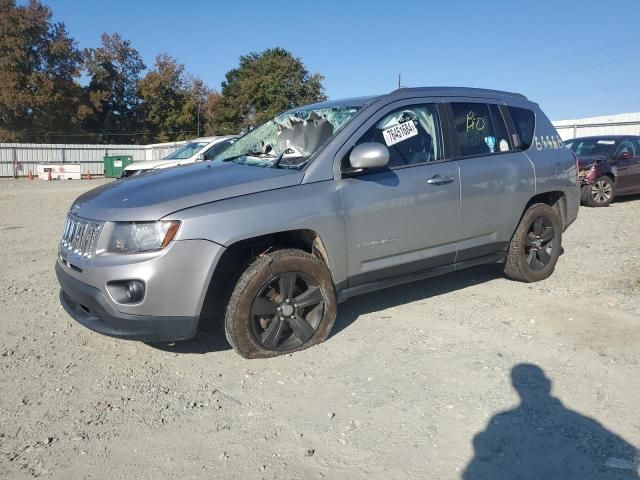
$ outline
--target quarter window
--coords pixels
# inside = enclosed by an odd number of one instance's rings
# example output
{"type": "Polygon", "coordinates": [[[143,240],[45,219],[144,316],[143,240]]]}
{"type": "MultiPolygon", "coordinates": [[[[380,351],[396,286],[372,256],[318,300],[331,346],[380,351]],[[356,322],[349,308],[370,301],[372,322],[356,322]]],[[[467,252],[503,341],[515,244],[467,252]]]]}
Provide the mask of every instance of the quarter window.
{"type": "Polygon", "coordinates": [[[535,127],[535,114],[531,110],[509,106],[508,109],[514,124],[514,126],[519,137],[523,150],[527,150],[531,146],[533,139],[535,127]]]}
{"type": "Polygon", "coordinates": [[[418,105],[401,107],[386,115],[373,126],[357,141],[356,145],[368,142],[376,142],[388,146],[390,156],[388,167],[395,167],[423,163],[443,159],[443,154],[441,128],[436,104],[418,105]]]}
{"type": "Polygon", "coordinates": [[[453,113],[454,127],[460,149],[461,157],[500,153],[512,150],[504,120],[496,104],[491,106],[481,103],[451,103],[453,113]]]}

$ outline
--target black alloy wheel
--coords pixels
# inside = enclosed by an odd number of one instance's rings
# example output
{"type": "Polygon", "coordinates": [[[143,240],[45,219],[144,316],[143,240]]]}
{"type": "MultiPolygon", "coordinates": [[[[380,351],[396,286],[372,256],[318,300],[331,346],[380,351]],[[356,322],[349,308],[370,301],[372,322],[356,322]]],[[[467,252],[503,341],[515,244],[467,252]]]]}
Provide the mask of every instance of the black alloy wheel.
{"type": "Polygon", "coordinates": [[[253,302],[251,310],[251,324],[254,335],[261,346],[269,350],[286,351],[300,347],[312,338],[319,326],[323,316],[325,304],[320,287],[313,279],[301,272],[287,272],[278,275],[271,279],[258,293],[253,302]]]}
{"type": "Polygon", "coordinates": [[[527,264],[532,270],[541,271],[548,265],[552,258],[554,245],[555,231],[553,224],[546,216],[538,216],[532,223],[527,234],[523,251],[527,264]]]}
{"type": "Polygon", "coordinates": [[[327,339],[336,320],[337,300],[331,273],[326,263],[320,257],[298,249],[281,249],[265,253],[255,258],[240,276],[226,305],[225,320],[225,335],[231,346],[244,358],[267,358],[302,350],[322,342],[327,339]]]}
{"type": "Polygon", "coordinates": [[[512,237],[507,255],[504,270],[507,277],[514,280],[524,282],[534,282],[546,279],[553,273],[556,264],[562,250],[562,238],[563,224],[557,208],[540,202],[529,207],[524,213],[512,237]]]}

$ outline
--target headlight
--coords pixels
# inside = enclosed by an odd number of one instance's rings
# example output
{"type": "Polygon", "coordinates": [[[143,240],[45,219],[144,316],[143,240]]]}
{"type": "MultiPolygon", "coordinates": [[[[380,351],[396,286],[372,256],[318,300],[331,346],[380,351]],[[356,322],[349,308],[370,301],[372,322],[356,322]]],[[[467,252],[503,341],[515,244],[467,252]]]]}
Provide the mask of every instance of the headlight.
{"type": "Polygon", "coordinates": [[[180,221],[159,221],[155,222],[120,222],[116,223],[109,240],[107,251],[117,253],[135,253],[159,250],[167,246],[175,236],[180,225],[180,221]]]}

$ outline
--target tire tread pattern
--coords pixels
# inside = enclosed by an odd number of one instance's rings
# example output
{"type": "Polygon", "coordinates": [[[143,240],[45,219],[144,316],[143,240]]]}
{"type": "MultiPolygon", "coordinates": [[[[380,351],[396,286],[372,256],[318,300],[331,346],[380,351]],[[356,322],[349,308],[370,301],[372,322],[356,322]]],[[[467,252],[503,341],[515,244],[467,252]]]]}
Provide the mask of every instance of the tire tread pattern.
{"type": "Polygon", "coordinates": [[[530,283],[548,278],[553,273],[557,259],[561,250],[561,220],[557,212],[549,205],[542,203],[538,203],[529,207],[521,219],[515,231],[511,241],[504,269],[504,273],[509,279],[521,282],[530,283]],[[525,242],[532,221],[542,214],[550,218],[553,224],[556,232],[555,244],[552,255],[552,260],[549,268],[540,272],[534,272],[528,268],[524,260],[525,242]]]}
{"type": "Polygon", "coordinates": [[[245,358],[268,358],[305,349],[326,340],[335,322],[336,314],[336,298],[330,272],[324,262],[311,254],[297,249],[282,249],[263,254],[256,258],[240,277],[232,293],[228,303],[225,318],[225,335],[229,343],[235,351],[245,358]],[[253,282],[256,277],[265,274],[265,270],[271,270],[271,265],[282,260],[296,260],[302,263],[312,264],[313,268],[318,268],[324,277],[325,285],[323,292],[325,296],[330,295],[329,299],[325,298],[325,314],[315,334],[309,341],[297,348],[286,352],[268,350],[263,348],[252,338],[253,333],[247,330],[247,325],[241,319],[241,308],[248,295],[254,295],[250,290],[255,289],[253,282]],[[332,290],[327,293],[329,282],[332,290]]]}

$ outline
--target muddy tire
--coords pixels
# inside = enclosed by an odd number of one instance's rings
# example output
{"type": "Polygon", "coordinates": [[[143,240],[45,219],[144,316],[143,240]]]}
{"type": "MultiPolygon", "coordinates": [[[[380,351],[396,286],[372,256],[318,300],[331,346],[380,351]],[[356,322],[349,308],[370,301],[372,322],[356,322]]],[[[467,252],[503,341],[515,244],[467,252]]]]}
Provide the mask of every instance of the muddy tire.
{"type": "Polygon", "coordinates": [[[582,204],[589,207],[606,207],[610,205],[614,198],[615,194],[615,183],[609,176],[603,175],[596,180],[592,185],[583,185],[581,188],[581,196],[582,204]]]}
{"type": "Polygon", "coordinates": [[[300,250],[284,249],[264,254],[254,260],[238,280],[228,303],[225,316],[225,335],[232,347],[245,358],[263,358],[276,356],[301,350],[322,342],[328,337],[335,322],[337,306],[335,291],[330,273],[324,262],[312,255],[300,250]]]}
{"type": "Polygon", "coordinates": [[[534,282],[546,279],[553,273],[558,258],[562,250],[562,221],[556,210],[546,204],[533,204],[524,214],[512,238],[504,270],[505,275],[510,279],[523,282],[534,282]]]}

